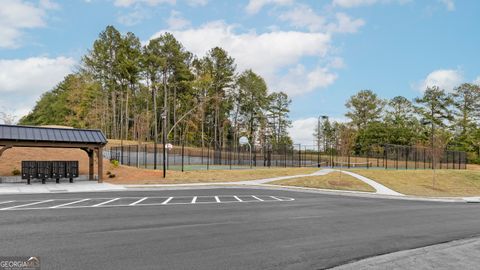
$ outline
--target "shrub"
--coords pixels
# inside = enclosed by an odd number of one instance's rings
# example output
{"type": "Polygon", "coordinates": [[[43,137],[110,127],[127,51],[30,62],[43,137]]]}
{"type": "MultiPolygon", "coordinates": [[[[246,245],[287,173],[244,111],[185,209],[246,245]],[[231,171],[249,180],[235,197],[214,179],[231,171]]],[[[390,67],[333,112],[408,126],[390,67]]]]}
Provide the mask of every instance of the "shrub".
{"type": "Polygon", "coordinates": [[[12,171],[12,175],[17,176],[21,174],[20,170],[16,168],[15,167],[12,171]]]}
{"type": "Polygon", "coordinates": [[[119,165],[119,161],[114,159],[114,160],[109,161],[111,162],[111,163],[114,167],[118,167],[119,165]]]}

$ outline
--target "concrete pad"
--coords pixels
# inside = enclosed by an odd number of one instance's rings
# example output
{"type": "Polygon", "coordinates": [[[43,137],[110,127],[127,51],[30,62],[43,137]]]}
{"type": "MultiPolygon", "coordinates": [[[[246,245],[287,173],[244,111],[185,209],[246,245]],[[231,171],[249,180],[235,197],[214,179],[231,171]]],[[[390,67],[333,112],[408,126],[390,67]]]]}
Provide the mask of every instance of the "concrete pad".
{"type": "Polygon", "coordinates": [[[27,185],[23,183],[5,184],[0,184],[0,194],[27,194],[50,193],[56,193],[79,192],[112,191],[126,190],[124,189],[126,188],[120,185],[115,185],[107,183],[98,183],[94,181],[79,181],[81,182],[67,183],[59,183],[61,184],[52,183],[42,184],[38,183],[27,185]]]}
{"type": "Polygon", "coordinates": [[[464,197],[463,199],[465,202],[472,203],[480,203],[480,197],[464,197]]]}

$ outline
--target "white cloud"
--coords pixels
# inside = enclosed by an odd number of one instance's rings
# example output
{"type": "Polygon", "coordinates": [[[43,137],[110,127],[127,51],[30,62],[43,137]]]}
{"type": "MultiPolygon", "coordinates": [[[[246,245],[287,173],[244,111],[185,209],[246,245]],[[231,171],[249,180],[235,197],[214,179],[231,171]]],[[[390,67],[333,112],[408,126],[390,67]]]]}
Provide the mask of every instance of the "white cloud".
{"type": "Polygon", "coordinates": [[[33,4],[33,3],[21,0],[2,0],[0,11],[0,48],[15,48],[20,46],[21,42],[20,38],[22,37],[24,29],[32,29],[46,26],[46,11],[49,9],[55,9],[59,7],[56,3],[46,0],[40,0],[38,5],[33,4]]]}
{"type": "Polygon", "coordinates": [[[279,16],[280,19],[286,21],[290,21],[293,26],[301,28],[305,27],[312,31],[318,31],[324,28],[326,21],[325,17],[321,16],[317,14],[309,7],[305,5],[300,5],[284,13],[279,16]]]}
{"type": "Polygon", "coordinates": [[[448,11],[454,11],[455,9],[455,4],[454,0],[440,0],[440,2],[442,2],[445,6],[448,11]]]}
{"type": "Polygon", "coordinates": [[[0,107],[4,107],[9,109],[19,116],[26,114],[33,107],[35,102],[43,92],[49,90],[63,79],[67,74],[71,73],[73,67],[76,63],[72,58],[60,57],[55,58],[37,57],[32,58],[11,60],[0,60],[0,95],[2,95],[0,102],[0,107]]]}
{"type": "Polygon", "coordinates": [[[333,23],[331,23],[327,26],[327,30],[331,32],[346,33],[353,33],[357,32],[359,28],[363,26],[365,24],[364,20],[360,19],[353,19],[344,13],[337,13],[336,16],[337,21],[333,23]]]}
{"type": "Polygon", "coordinates": [[[372,5],[380,1],[378,0],[333,0],[333,4],[334,6],[338,6],[346,8],[356,7],[361,6],[372,5]]]}
{"type": "Polygon", "coordinates": [[[137,4],[145,4],[151,6],[155,6],[157,5],[166,3],[167,4],[172,4],[172,5],[176,3],[176,0],[115,0],[114,3],[115,6],[124,7],[128,7],[137,4]]]}
{"type": "Polygon", "coordinates": [[[293,121],[291,126],[288,131],[291,138],[294,143],[300,143],[304,145],[314,145],[315,143],[314,141],[315,139],[313,135],[315,127],[317,126],[317,119],[313,117],[309,117],[311,118],[300,119],[293,121]]]}
{"type": "Polygon", "coordinates": [[[298,5],[298,6],[280,15],[280,19],[285,21],[289,21],[292,25],[298,28],[306,28],[310,31],[315,32],[322,31],[327,32],[352,33],[357,32],[359,28],[366,23],[361,19],[352,19],[347,15],[343,13],[339,13],[335,14],[335,21],[327,22],[327,18],[323,16],[319,15],[311,8],[305,5],[298,5]]]}
{"type": "Polygon", "coordinates": [[[196,7],[197,6],[204,6],[208,4],[208,0],[187,0],[187,4],[190,6],[196,7]]]}
{"type": "Polygon", "coordinates": [[[137,24],[141,22],[148,16],[146,12],[144,10],[140,9],[135,9],[135,10],[127,14],[121,15],[118,17],[117,21],[122,24],[128,26],[132,26],[137,24]]]}
{"type": "Polygon", "coordinates": [[[257,13],[266,5],[272,4],[277,5],[286,5],[291,4],[295,1],[293,0],[249,0],[249,2],[245,9],[246,9],[247,13],[251,14],[255,14],[257,13]]]}
{"type": "MultiPolygon", "coordinates": [[[[316,146],[315,138],[313,134],[318,124],[318,118],[314,117],[299,119],[292,121],[292,126],[288,130],[289,134],[292,139],[293,143],[314,147],[316,146]]],[[[330,122],[347,123],[348,119],[341,117],[330,117],[329,120],[330,122]]]]}
{"type": "Polygon", "coordinates": [[[337,78],[337,75],[331,72],[328,68],[322,67],[317,67],[311,71],[307,71],[303,65],[299,64],[293,68],[289,69],[287,74],[278,78],[274,81],[270,83],[274,90],[279,91],[283,91],[287,93],[292,96],[294,96],[310,92],[316,89],[320,88],[324,88],[334,83],[337,78]]]}
{"type": "Polygon", "coordinates": [[[345,64],[342,58],[338,57],[334,57],[329,63],[327,66],[327,67],[335,69],[340,69],[345,67],[345,64]]]}
{"type": "Polygon", "coordinates": [[[403,4],[413,1],[411,0],[333,0],[332,4],[334,5],[332,6],[336,6],[344,8],[350,8],[363,6],[367,6],[379,3],[396,3],[403,4]]]}
{"type": "Polygon", "coordinates": [[[427,77],[418,84],[418,89],[421,91],[425,91],[426,88],[436,86],[447,91],[452,91],[456,87],[462,83],[463,79],[462,73],[458,70],[448,69],[442,70],[436,70],[428,74],[427,77]]]}
{"type": "Polygon", "coordinates": [[[479,76],[472,82],[475,84],[480,86],[480,76],[479,76]]]}
{"type": "Polygon", "coordinates": [[[214,47],[219,46],[225,49],[236,61],[239,71],[250,68],[264,77],[271,88],[275,90],[289,89],[289,94],[298,94],[310,91],[315,87],[323,87],[330,84],[336,77],[325,68],[317,67],[312,70],[308,70],[296,64],[304,57],[316,57],[322,60],[330,51],[330,35],[321,33],[311,33],[291,31],[275,31],[258,34],[254,31],[243,33],[236,33],[234,27],[221,22],[212,22],[197,28],[182,30],[164,30],[152,35],[152,39],[166,32],[170,32],[189,50],[200,57],[205,55],[207,51],[214,47]],[[285,75],[281,77],[281,71],[287,68],[292,69],[285,75]],[[286,88],[279,85],[280,81],[287,84],[286,88]],[[297,78],[293,75],[302,73],[302,78],[297,78]],[[294,87],[300,83],[303,87],[294,87]],[[315,75],[324,76],[316,79],[315,75]],[[310,80],[304,83],[303,79],[310,80]]]}
{"type": "Polygon", "coordinates": [[[61,7],[57,3],[51,0],[41,0],[39,1],[39,5],[41,8],[48,9],[58,9],[61,7]]]}
{"type": "Polygon", "coordinates": [[[170,16],[167,20],[167,23],[170,29],[177,30],[182,29],[190,25],[190,21],[187,20],[182,17],[180,12],[173,10],[172,10],[170,14],[170,16]]]}

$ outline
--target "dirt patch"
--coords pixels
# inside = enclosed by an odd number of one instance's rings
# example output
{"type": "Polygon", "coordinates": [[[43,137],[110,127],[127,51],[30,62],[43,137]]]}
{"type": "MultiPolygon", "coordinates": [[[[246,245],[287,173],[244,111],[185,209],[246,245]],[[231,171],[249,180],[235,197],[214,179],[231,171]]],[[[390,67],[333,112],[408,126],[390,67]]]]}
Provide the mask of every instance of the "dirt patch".
{"type": "Polygon", "coordinates": [[[375,189],[363,182],[349,175],[347,175],[337,172],[333,172],[326,175],[320,175],[303,177],[276,181],[269,183],[270,184],[274,184],[288,186],[293,186],[315,188],[326,189],[343,190],[358,191],[371,192],[375,192],[375,189]]]}

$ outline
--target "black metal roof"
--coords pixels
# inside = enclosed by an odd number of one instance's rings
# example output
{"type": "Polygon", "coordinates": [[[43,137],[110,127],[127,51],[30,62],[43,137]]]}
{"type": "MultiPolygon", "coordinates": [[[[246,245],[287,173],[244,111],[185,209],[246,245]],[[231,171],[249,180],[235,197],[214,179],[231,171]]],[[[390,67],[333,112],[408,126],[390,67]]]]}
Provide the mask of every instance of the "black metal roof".
{"type": "Polygon", "coordinates": [[[98,144],[105,145],[107,142],[106,138],[101,130],[72,129],[68,128],[58,128],[42,127],[30,126],[8,125],[0,125],[0,140],[7,141],[17,141],[40,142],[76,143],[93,144],[98,144]]]}

